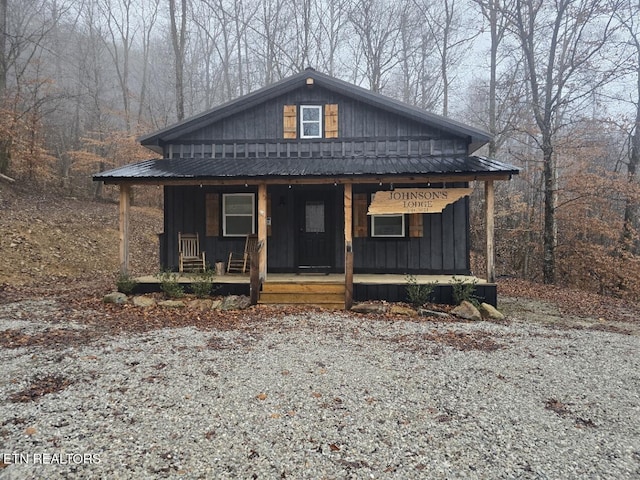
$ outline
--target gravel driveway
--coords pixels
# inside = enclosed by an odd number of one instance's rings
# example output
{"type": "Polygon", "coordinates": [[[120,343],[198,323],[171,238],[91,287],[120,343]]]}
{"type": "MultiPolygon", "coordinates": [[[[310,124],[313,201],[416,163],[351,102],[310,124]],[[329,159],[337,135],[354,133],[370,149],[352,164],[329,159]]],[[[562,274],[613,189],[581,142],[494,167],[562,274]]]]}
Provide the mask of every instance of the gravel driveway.
{"type": "Polygon", "coordinates": [[[640,478],[640,337],[585,329],[558,329],[512,318],[506,324],[383,320],[336,313],[311,312],[274,318],[249,328],[225,329],[170,328],[139,333],[98,335],[86,342],[72,341],[95,327],[82,323],[51,324],[45,312],[59,307],[53,300],[0,305],[0,336],[16,340],[0,348],[1,375],[0,386],[0,475],[1,479],[58,478],[293,478],[297,479],[394,478],[527,478],[545,479],[576,478],[621,479],[640,478]],[[58,331],[65,346],[33,345],[15,348],[20,339],[58,331]]]}

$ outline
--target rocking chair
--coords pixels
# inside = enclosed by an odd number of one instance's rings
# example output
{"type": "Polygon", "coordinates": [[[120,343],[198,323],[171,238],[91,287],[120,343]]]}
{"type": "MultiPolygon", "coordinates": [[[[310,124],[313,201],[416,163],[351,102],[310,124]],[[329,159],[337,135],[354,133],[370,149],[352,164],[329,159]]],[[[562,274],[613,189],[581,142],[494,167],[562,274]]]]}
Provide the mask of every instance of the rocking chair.
{"type": "Polygon", "coordinates": [[[179,245],[179,272],[182,273],[186,271],[205,271],[206,267],[205,258],[205,252],[200,252],[199,241],[199,234],[184,234],[180,232],[178,233],[179,245]]]}
{"type": "Polygon", "coordinates": [[[246,237],[245,245],[243,253],[234,252],[230,252],[227,265],[227,273],[246,273],[248,269],[249,265],[250,253],[256,249],[257,241],[257,235],[253,234],[246,237]]]}

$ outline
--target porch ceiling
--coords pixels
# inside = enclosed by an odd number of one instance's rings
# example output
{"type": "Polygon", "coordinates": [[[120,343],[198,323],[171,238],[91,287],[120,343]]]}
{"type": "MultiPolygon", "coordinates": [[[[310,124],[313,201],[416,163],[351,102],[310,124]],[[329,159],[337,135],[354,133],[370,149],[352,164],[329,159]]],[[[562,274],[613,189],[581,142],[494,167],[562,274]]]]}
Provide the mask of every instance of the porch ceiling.
{"type": "Polygon", "coordinates": [[[496,179],[508,179],[519,172],[518,168],[496,160],[477,156],[459,155],[455,156],[355,157],[323,157],[309,158],[299,157],[277,158],[183,158],[150,160],[128,165],[94,175],[93,180],[108,183],[154,183],[158,184],[177,183],[240,183],[244,182],[291,183],[324,183],[348,179],[355,181],[376,181],[381,178],[400,177],[404,179],[418,175],[421,182],[431,178],[435,181],[444,177],[451,180],[496,179]]]}

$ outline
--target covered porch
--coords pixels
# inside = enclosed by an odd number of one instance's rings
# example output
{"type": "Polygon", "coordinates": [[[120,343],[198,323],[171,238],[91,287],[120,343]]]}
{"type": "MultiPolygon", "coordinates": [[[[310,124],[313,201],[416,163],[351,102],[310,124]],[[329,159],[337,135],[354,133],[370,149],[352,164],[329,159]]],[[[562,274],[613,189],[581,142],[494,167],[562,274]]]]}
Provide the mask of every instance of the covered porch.
{"type": "MultiPolygon", "coordinates": [[[[309,304],[331,308],[345,308],[345,274],[304,274],[270,273],[262,287],[259,303],[288,304],[309,304]]],[[[398,274],[353,274],[353,285],[352,302],[360,302],[383,299],[390,302],[406,302],[407,296],[408,276],[398,274]]],[[[432,296],[434,303],[452,304],[454,285],[458,283],[475,284],[475,295],[482,301],[497,306],[497,291],[496,284],[474,276],[452,275],[415,275],[411,277],[418,285],[434,285],[432,296]]],[[[250,276],[238,274],[215,275],[213,280],[214,294],[223,295],[250,295],[250,276]]],[[[137,289],[140,293],[158,291],[160,282],[156,276],[148,275],[135,278],[138,285],[137,289]]],[[[198,273],[184,273],[177,276],[177,280],[188,292],[190,284],[199,280],[198,273]]]]}

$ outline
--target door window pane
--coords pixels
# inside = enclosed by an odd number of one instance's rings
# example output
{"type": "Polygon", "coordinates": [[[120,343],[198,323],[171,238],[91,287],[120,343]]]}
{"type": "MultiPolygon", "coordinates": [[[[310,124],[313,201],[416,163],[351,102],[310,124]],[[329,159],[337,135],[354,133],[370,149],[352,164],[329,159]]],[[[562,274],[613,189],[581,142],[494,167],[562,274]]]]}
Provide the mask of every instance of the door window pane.
{"type": "Polygon", "coordinates": [[[325,233],[325,223],[324,210],[325,206],[323,201],[307,201],[305,207],[305,231],[308,233],[325,233]]]}

